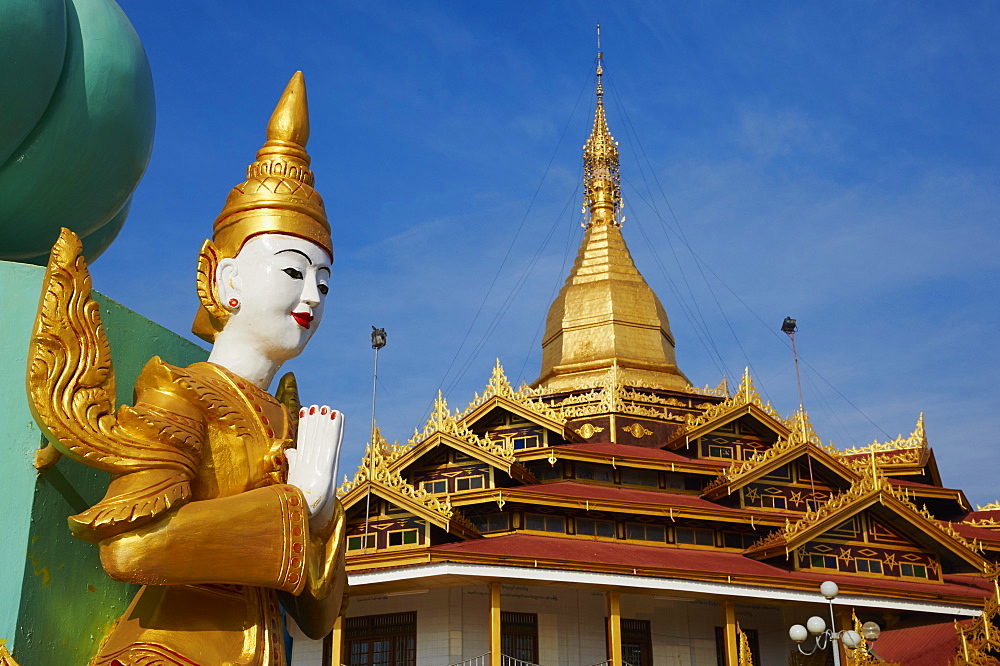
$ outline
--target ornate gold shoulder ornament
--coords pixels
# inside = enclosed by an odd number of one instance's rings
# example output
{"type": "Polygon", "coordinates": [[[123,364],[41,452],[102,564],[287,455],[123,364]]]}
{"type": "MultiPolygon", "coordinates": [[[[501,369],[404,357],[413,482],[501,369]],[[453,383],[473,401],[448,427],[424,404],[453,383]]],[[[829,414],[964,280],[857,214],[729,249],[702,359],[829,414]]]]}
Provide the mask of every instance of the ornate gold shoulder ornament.
{"type": "Polygon", "coordinates": [[[17,662],[15,661],[13,657],[7,649],[4,643],[0,642],[0,666],[18,666],[17,662]]]}
{"type": "MultiPolygon", "coordinates": [[[[195,460],[200,442],[195,424],[156,413],[154,408],[138,410],[124,405],[115,415],[115,378],[108,341],[101,323],[99,304],[91,297],[91,278],[81,253],[82,243],[72,231],[64,228],[53,248],[43,282],[38,311],[29,346],[27,384],[30,409],[48,440],[62,453],[86,465],[114,474],[153,469],[161,470],[157,492],[118,505],[105,503],[74,517],[74,533],[87,540],[98,539],[116,523],[142,524],[173,505],[184,502],[190,497],[189,479],[195,475],[195,460]]],[[[155,357],[147,368],[153,374],[167,372],[165,365],[155,357]]]]}

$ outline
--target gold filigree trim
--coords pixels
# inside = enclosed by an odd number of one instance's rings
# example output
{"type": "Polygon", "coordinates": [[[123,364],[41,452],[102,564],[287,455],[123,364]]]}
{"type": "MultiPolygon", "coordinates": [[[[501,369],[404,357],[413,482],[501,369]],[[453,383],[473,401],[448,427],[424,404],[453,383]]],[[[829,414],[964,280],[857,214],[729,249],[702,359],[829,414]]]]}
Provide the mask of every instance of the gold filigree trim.
{"type": "Polygon", "coordinates": [[[921,411],[915,429],[907,438],[900,434],[896,439],[886,442],[875,441],[870,445],[862,447],[856,447],[840,451],[843,456],[854,456],[874,453],[879,454],[906,451],[905,457],[901,457],[899,462],[915,462],[919,459],[920,453],[928,447],[924,423],[924,415],[921,411]]]}
{"type": "Polygon", "coordinates": [[[977,512],[990,511],[1000,511],[1000,501],[995,501],[982,506],[977,505],[977,512]]]}
{"type": "Polygon", "coordinates": [[[982,614],[973,619],[967,627],[954,620],[954,627],[959,639],[959,646],[956,655],[948,666],[982,666],[993,665],[997,663],[992,654],[1000,653],[1000,625],[997,621],[1000,616],[1000,585],[997,565],[991,564],[984,567],[983,577],[993,580],[994,594],[985,600],[982,614]]]}
{"type": "MultiPolygon", "coordinates": [[[[582,393],[575,393],[555,402],[550,405],[564,419],[568,420],[582,418],[599,414],[620,413],[682,423],[685,419],[685,415],[675,413],[668,408],[672,407],[689,410],[708,406],[703,404],[692,406],[689,402],[672,397],[665,397],[637,389],[658,390],[658,387],[645,385],[641,382],[630,381],[628,385],[624,384],[618,366],[614,363],[599,381],[582,385],[578,388],[589,389],[582,393]]],[[[536,388],[532,394],[538,395],[536,388]]]]}
{"type": "Polygon", "coordinates": [[[730,396],[728,378],[725,375],[718,386],[713,388],[707,385],[703,388],[691,387],[691,392],[701,395],[719,397],[728,399],[730,396]]]}
{"type": "Polygon", "coordinates": [[[652,435],[653,431],[647,429],[637,422],[635,422],[630,425],[622,427],[623,432],[630,434],[637,439],[641,439],[645,436],[652,435]]]}
{"type": "Polygon", "coordinates": [[[538,392],[523,384],[518,390],[514,390],[505,374],[499,359],[497,361],[482,395],[476,394],[466,409],[456,417],[461,421],[477,408],[493,397],[504,398],[543,418],[565,425],[565,417],[557,410],[552,408],[541,400],[535,399],[538,392]]]}
{"type": "Polygon", "coordinates": [[[737,621],[736,627],[738,654],[738,666],[754,666],[752,654],[748,638],[737,621]]]}
{"type": "Polygon", "coordinates": [[[769,402],[764,402],[753,382],[751,375],[747,366],[736,392],[721,403],[709,406],[699,414],[693,414],[686,417],[684,426],[674,435],[677,437],[749,405],[754,405],[776,421],[790,430],[794,430],[794,425],[782,418],[769,402]]]}
{"type": "Polygon", "coordinates": [[[603,432],[604,428],[599,426],[595,426],[589,423],[587,423],[574,431],[584,439],[588,439],[597,433],[603,432]]]}

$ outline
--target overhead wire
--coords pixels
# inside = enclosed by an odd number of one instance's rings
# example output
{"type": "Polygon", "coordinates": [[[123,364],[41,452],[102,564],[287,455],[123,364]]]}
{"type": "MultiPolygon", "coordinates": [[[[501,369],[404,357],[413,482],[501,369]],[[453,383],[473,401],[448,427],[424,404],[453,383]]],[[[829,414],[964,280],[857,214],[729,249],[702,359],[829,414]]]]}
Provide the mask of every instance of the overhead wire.
{"type": "MultiPolygon", "coordinates": [[[[705,272],[706,270],[756,319],[777,339],[790,349],[788,342],[780,336],[775,328],[767,323],[730,287],[720,277],[694,250],[687,238],[684,228],[680,223],[660,182],[651,166],[651,162],[635,130],[630,117],[620,97],[612,77],[608,77],[608,87],[624,120],[624,127],[626,131],[626,137],[631,143],[633,134],[635,138],[635,154],[642,157],[674,222],[673,230],[666,224],[651,196],[651,202],[647,203],[660,223],[669,244],[669,230],[673,232],[692,256],[702,278],[733,337],[749,368],[753,367],[749,356],[719,300],[705,272]]],[[[889,434],[829,381],[819,371],[800,356],[800,360],[820,379],[842,399],[885,436],[891,438],[889,434]]],[[[648,192],[650,190],[645,178],[645,171],[640,164],[640,170],[648,192]]],[[[766,386],[760,385],[760,390],[767,396],[766,386]]],[[[661,262],[657,261],[661,272],[665,270],[661,262]]],[[[652,255],[656,258],[657,254],[651,245],[652,255]]],[[[692,301],[698,302],[691,291],[692,301]]],[[[683,269],[677,261],[683,276],[683,269]]],[[[685,284],[690,287],[685,277],[685,284]]],[[[637,225],[642,232],[641,225],[637,225]]],[[[641,194],[636,190],[637,195],[641,194]]]]}
{"type": "MultiPolygon", "coordinates": [[[[691,304],[686,303],[679,289],[674,287],[674,283],[662,263],[656,248],[640,223],[636,221],[636,225],[646,242],[663,276],[671,287],[690,322],[698,335],[703,337],[703,343],[712,355],[718,360],[716,364],[721,374],[728,374],[728,368],[711,333],[693,290],[681,263],[675,247],[669,236],[664,234],[691,304]]],[[[639,145],[638,137],[630,118],[618,93],[613,77],[609,76],[608,87],[623,121],[626,139],[630,145],[639,145]]],[[[657,207],[647,176],[647,172],[642,163],[637,161],[639,174],[648,194],[648,199],[643,198],[640,190],[633,188],[638,198],[649,206],[658,220],[663,224],[662,217],[657,207]]],[[[651,173],[652,168],[647,159],[647,167],[651,173]]],[[[630,184],[631,180],[623,179],[630,184]]],[[[633,155],[638,153],[633,149],[633,155]]]]}
{"type": "MultiPolygon", "coordinates": [[[[440,381],[438,386],[444,386],[452,370],[459,358],[487,303],[510,257],[544,183],[551,169],[553,163],[563,143],[568,130],[585,91],[587,82],[585,81],[579,92],[576,100],[565,122],[556,145],[553,150],[542,176],[522,217],[500,264],[473,318],[440,381]]],[[[463,370],[448,384],[449,390],[465,375],[463,370]]],[[[433,406],[433,399],[425,411],[425,416],[430,413],[433,406]]],[[[469,354],[473,359],[475,354],[469,354]]]]}

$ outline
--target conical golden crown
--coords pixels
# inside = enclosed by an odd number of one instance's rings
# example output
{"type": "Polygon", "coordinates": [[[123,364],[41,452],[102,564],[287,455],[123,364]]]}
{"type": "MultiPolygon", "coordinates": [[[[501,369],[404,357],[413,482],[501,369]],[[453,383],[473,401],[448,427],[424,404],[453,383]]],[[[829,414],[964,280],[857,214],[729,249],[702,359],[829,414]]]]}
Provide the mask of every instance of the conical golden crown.
{"type": "Polygon", "coordinates": [[[235,256],[249,237],[264,233],[283,233],[301,237],[316,243],[332,255],[330,228],[322,198],[313,188],[314,177],[309,168],[310,158],[305,149],[309,136],[309,118],[304,78],[301,72],[296,72],[287,85],[267,125],[267,141],[257,153],[256,161],[248,167],[246,181],[233,188],[222,211],[214,222],[214,241],[222,256],[235,256]]]}
{"type": "Polygon", "coordinates": [[[329,224],[322,199],[313,187],[314,177],[309,168],[310,158],[305,149],[309,136],[309,118],[304,78],[301,72],[296,72],[287,85],[267,125],[267,140],[257,153],[256,160],[247,169],[246,181],[233,188],[222,211],[215,221],[213,239],[205,242],[199,255],[196,287],[201,305],[191,330],[205,341],[212,342],[228,320],[230,312],[220,300],[215,286],[216,270],[221,259],[235,257],[249,238],[260,234],[271,233],[287,234],[311,241],[325,249],[332,259],[333,251],[329,224]]]}

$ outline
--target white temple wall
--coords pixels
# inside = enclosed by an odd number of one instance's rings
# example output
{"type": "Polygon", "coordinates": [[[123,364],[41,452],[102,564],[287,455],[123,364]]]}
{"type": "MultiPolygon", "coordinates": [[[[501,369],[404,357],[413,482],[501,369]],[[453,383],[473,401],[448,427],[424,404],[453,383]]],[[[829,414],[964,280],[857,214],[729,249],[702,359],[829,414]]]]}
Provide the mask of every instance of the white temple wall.
{"type": "MultiPolygon", "coordinates": [[[[489,593],[486,584],[459,587],[439,588],[416,594],[364,595],[350,599],[348,617],[412,611],[417,613],[417,666],[448,666],[489,652],[489,593]]],[[[606,628],[607,598],[604,592],[585,588],[518,585],[502,585],[501,590],[502,611],[533,613],[538,616],[539,662],[543,666],[586,666],[606,660],[606,628]]],[[[654,664],[658,666],[714,666],[716,659],[715,627],[724,626],[722,603],[708,599],[682,599],[639,594],[621,594],[622,618],[649,620],[654,664]]],[[[763,602],[758,604],[736,604],[736,617],[743,628],[757,630],[763,664],[786,663],[790,645],[787,639],[787,628],[793,621],[802,622],[812,613],[800,607],[795,612],[763,602]]],[[[321,644],[296,639],[292,666],[320,666],[321,644]]]]}

